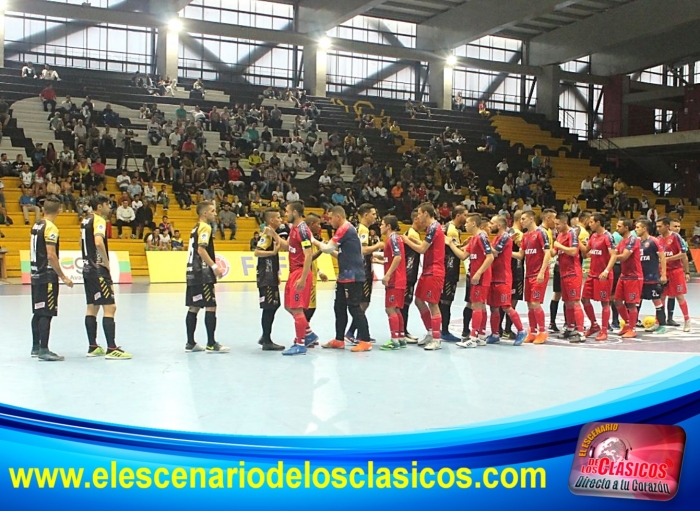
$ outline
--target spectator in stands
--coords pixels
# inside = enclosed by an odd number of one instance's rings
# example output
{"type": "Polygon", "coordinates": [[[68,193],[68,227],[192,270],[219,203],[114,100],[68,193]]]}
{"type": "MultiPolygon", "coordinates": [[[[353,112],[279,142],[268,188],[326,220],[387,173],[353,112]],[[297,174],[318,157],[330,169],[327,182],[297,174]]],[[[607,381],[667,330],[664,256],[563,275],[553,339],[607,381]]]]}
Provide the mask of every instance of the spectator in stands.
{"type": "Polygon", "coordinates": [[[131,184],[127,186],[127,191],[130,197],[135,197],[136,195],[140,195],[142,192],[142,188],[138,181],[136,177],[132,177],[131,180],[131,184]]]}
{"type": "Polygon", "coordinates": [[[684,200],[681,198],[676,204],[673,211],[678,214],[679,220],[683,220],[685,212],[685,207],[684,200]]]}
{"type": "Polygon", "coordinates": [[[613,186],[614,194],[616,195],[620,193],[625,191],[627,188],[626,182],[625,184],[620,177],[615,182],[613,186]]]}
{"type": "Polygon", "coordinates": [[[184,244],[181,237],[180,232],[179,230],[175,230],[175,231],[171,239],[171,250],[176,251],[180,251],[184,250],[184,244]]]}
{"type": "Polygon", "coordinates": [[[646,195],[642,195],[640,199],[639,204],[640,213],[644,215],[646,215],[648,210],[649,210],[649,201],[647,196],[646,195]]]}
{"type": "MultiPolygon", "coordinates": [[[[7,102],[6,102],[4,98],[0,97],[0,132],[10,119],[11,117],[9,113],[9,106],[7,102]]],[[[0,141],[2,136],[2,133],[0,133],[0,141]]]]}
{"type": "Polygon", "coordinates": [[[31,62],[27,62],[22,68],[21,73],[21,78],[38,78],[36,71],[31,62]]]}
{"type": "Polygon", "coordinates": [[[393,121],[389,129],[390,134],[391,138],[389,139],[391,143],[395,143],[397,140],[401,143],[398,145],[403,145],[405,140],[401,133],[401,129],[397,122],[393,121]]]}
{"type": "Polygon", "coordinates": [[[298,201],[300,200],[300,196],[297,190],[296,186],[292,186],[291,190],[287,192],[286,197],[286,201],[289,202],[293,202],[298,201]]]}
{"type": "Polygon", "coordinates": [[[158,193],[154,185],[153,180],[149,180],[148,184],[144,187],[143,192],[143,198],[145,205],[155,210],[157,205],[157,197],[158,193]]]}
{"type": "Polygon", "coordinates": [[[164,212],[169,210],[170,198],[167,189],[166,185],[161,185],[161,189],[158,193],[157,199],[157,203],[162,204],[164,212]]]}
{"type": "Polygon", "coordinates": [[[700,248],[700,220],[696,220],[695,224],[693,228],[691,243],[692,243],[694,248],[696,249],[700,248]]]}
{"type": "Polygon", "coordinates": [[[117,127],[120,123],[120,117],[118,113],[114,112],[110,104],[106,104],[106,105],[102,112],[102,120],[106,126],[117,127]]]}
{"type": "Polygon", "coordinates": [[[11,161],[9,161],[7,153],[2,153],[0,156],[0,177],[14,175],[14,168],[11,161]]]}
{"type": "Polygon", "coordinates": [[[452,106],[453,110],[455,110],[460,112],[464,112],[466,109],[466,105],[465,103],[461,92],[457,92],[453,99],[453,103],[452,106]]]}
{"type": "Polygon", "coordinates": [[[46,187],[46,192],[49,196],[53,195],[60,198],[61,192],[61,187],[56,176],[52,176],[49,182],[46,187]]]}
{"type": "Polygon", "coordinates": [[[81,114],[87,126],[92,123],[92,119],[94,114],[94,105],[90,97],[91,96],[87,96],[81,105],[81,114]]]}
{"type": "Polygon", "coordinates": [[[74,190],[69,178],[67,177],[62,180],[61,185],[61,192],[59,196],[61,202],[64,206],[64,210],[68,211],[67,210],[68,206],[71,206],[72,210],[77,213],[78,211],[76,204],[75,198],[73,194],[74,190]]]}
{"type": "Polygon", "coordinates": [[[24,188],[22,194],[19,199],[19,203],[24,217],[25,225],[29,225],[29,212],[33,211],[35,215],[35,222],[41,218],[41,211],[37,204],[37,200],[33,195],[33,191],[28,188],[24,188]]]}
{"type": "Polygon", "coordinates": [[[499,176],[501,176],[505,177],[508,173],[509,169],[509,165],[507,161],[507,158],[503,158],[503,160],[502,161],[498,163],[496,167],[499,174],[499,176]]]}
{"type": "Polygon", "coordinates": [[[413,119],[415,119],[416,115],[416,111],[414,106],[411,100],[409,99],[408,99],[405,104],[405,110],[404,108],[405,113],[409,115],[413,119]]]}
{"type": "Polygon", "coordinates": [[[336,187],[335,192],[331,197],[331,200],[333,204],[334,205],[338,205],[342,206],[346,205],[347,202],[346,197],[342,190],[343,189],[340,186],[336,187]]]}
{"type": "Polygon", "coordinates": [[[99,177],[100,184],[104,184],[105,179],[106,175],[106,166],[104,162],[98,157],[94,163],[92,163],[91,168],[94,173],[99,177]]]}
{"type": "Polygon", "coordinates": [[[163,238],[161,234],[159,229],[156,227],[146,238],[146,244],[145,251],[158,251],[163,250],[163,238]]]}
{"type": "Polygon", "coordinates": [[[231,206],[228,202],[224,202],[222,210],[218,213],[218,222],[217,227],[221,235],[221,239],[225,239],[225,229],[227,228],[231,229],[230,240],[235,240],[235,236],[237,229],[237,214],[232,210],[231,206]]]}
{"type": "Polygon", "coordinates": [[[283,125],[282,112],[276,103],[273,108],[270,112],[270,126],[274,129],[281,129],[283,125]]]}
{"type": "Polygon", "coordinates": [[[137,232],[137,237],[142,240],[143,236],[143,232],[146,227],[152,231],[156,228],[153,218],[153,209],[143,206],[134,209],[134,202],[138,205],[140,201],[137,196],[132,204],[135,212],[135,217],[137,232]]]}
{"type": "Polygon", "coordinates": [[[41,92],[39,95],[43,103],[44,112],[48,112],[50,107],[50,111],[52,116],[56,109],[56,93],[53,88],[52,84],[48,84],[41,92]]]}
{"type": "Polygon", "coordinates": [[[429,119],[432,118],[430,108],[425,105],[423,101],[419,101],[417,106],[416,108],[416,112],[423,113],[425,113],[429,119]]]}
{"type": "Polygon", "coordinates": [[[257,247],[260,237],[260,233],[259,231],[255,231],[249,243],[249,250],[254,251],[257,247]]]}
{"type": "Polygon", "coordinates": [[[593,199],[593,187],[592,182],[590,176],[586,176],[582,181],[580,187],[581,195],[586,199],[593,199]]]}
{"type": "Polygon", "coordinates": [[[201,78],[197,78],[192,87],[192,90],[190,96],[191,99],[204,99],[205,93],[205,89],[201,78]]]}
{"type": "Polygon", "coordinates": [[[86,127],[85,127],[82,119],[78,119],[73,129],[74,147],[76,148],[80,145],[87,145],[87,137],[88,133],[86,127]]]}
{"type": "Polygon", "coordinates": [[[156,119],[151,119],[148,129],[148,138],[152,146],[153,145],[158,145],[163,138],[161,126],[156,119]]]}
{"type": "Polygon", "coordinates": [[[88,138],[86,147],[91,151],[94,148],[99,146],[101,139],[101,135],[100,131],[95,122],[94,121],[88,131],[88,138]]]}
{"type": "Polygon", "coordinates": [[[478,105],[478,111],[479,115],[485,118],[489,117],[490,113],[487,109],[485,102],[481,101],[480,101],[478,105]]]}
{"type": "Polygon", "coordinates": [[[45,64],[40,77],[43,80],[48,80],[59,81],[61,80],[58,74],[55,70],[52,70],[48,64],[45,64]]]}

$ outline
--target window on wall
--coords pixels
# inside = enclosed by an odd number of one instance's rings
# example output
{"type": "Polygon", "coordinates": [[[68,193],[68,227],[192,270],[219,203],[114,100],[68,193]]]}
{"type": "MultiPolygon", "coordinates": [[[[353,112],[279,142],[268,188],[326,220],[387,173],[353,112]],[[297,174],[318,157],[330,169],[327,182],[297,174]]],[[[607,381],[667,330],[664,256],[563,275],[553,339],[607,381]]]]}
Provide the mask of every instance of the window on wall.
{"type": "Polygon", "coordinates": [[[602,91],[602,86],[579,83],[572,83],[568,84],[564,84],[559,104],[559,118],[561,126],[567,128],[581,139],[588,139],[590,132],[594,137],[603,130],[601,124],[603,112],[602,91]],[[589,98],[592,92],[592,106],[594,110],[598,105],[598,112],[592,120],[589,116],[589,98]]]}
{"type": "Polygon", "coordinates": [[[410,48],[416,48],[416,24],[412,23],[376,18],[367,16],[359,15],[326,32],[327,36],[338,38],[371,43],[391,45],[399,45],[410,48]]]}
{"type": "Polygon", "coordinates": [[[508,62],[514,59],[520,60],[522,49],[522,41],[514,39],[505,38],[496,36],[485,36],[466,45],[463,45],[455,49],[455,55],[462,57],[476,58],[500,62],[508,62]]]}
{"type": "Polygon", "coordinates": [[[5,15],[5,59],[19,61],[31,61],[58,66],[94,69],[131,73],[136,71],[149,72],[153,57],[153,50],[151,29],[146,28],[111,24],[102,24],[85,28],[84,24],[80,25],[66,19],[9,12],[5,15]]]}
{"type": "Polygon", "coordinates": [[[280,30],[291,30],[294,13],[292,5],[258,0],[195,0],[190,3],[180,12],[184,18],[251,27],[280,30]]]}

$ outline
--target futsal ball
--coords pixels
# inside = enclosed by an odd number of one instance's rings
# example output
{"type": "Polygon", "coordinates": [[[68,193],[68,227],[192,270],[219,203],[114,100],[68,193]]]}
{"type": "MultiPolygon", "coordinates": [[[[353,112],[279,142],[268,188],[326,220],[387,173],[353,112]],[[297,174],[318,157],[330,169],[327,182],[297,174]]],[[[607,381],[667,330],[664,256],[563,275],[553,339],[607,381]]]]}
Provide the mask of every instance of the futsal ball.
{"type": "Polygon", "coordinates": [[[624,319],[620,318],[619,321],[620,328],[624,328],[626,325],[626,321],[624,319]]]}
{"type": "Polygon", "coordinates": [[[643,326],[646,328],[652,328],[656,323],[656,318],[653,316],[646,316],[643,320],[643,326]]]}

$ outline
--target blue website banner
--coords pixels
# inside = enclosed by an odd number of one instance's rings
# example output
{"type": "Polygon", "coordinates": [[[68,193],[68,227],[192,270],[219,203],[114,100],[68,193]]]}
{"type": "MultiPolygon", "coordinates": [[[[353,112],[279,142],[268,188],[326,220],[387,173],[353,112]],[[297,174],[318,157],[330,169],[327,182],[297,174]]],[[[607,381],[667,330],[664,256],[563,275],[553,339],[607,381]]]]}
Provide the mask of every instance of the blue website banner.
{"type": "Polygon", "coordinates": [[[378,508],[404,506],[408,509],[543,509],[635,509],[689,509],[697,506],[700,486],[693,479],[700,471],[700,359],[694,358],[632,385],[564,406],[502,421],[460,428],[393,435],[344,437],[266,437],[218,435],[147,429],[85,421],[0,405],[0,478],[1,510],[80,509],[81,505],[98,505],[100,510],[149,509],[308,509],[311,504],[335,509],[378,508]],[[666,502],[574,495],[569,488],[569,479],[582,428],[589,422],[677,425],[688,434],[677,494],[666,502]]]}

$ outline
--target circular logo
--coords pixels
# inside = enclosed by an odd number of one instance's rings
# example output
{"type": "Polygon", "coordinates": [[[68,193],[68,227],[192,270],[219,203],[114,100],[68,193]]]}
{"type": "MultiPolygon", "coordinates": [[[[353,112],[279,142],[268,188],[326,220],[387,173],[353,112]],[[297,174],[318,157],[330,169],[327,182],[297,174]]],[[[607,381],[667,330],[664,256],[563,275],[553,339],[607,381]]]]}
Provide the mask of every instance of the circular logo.
{"type": "Polygon", "coordinates": [[[220,270],[221,270],[222,276],[221,278],[225,278],[228,274],[230,271],[230,265],[226,258],[225,258],[221,256],[217,255],[215,261],[220,270]]]}

